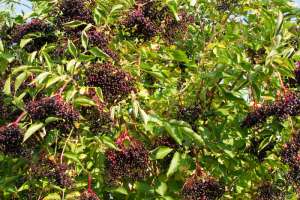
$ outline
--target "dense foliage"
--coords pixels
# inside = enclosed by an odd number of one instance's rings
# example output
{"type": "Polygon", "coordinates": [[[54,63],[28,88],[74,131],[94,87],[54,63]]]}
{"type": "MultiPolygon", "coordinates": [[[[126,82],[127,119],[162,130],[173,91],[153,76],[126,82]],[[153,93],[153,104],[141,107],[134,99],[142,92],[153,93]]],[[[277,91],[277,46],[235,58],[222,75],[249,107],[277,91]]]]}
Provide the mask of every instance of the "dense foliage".
{"type": "MultiPolygon", "coordinates": [[[[32,0],[33,11],[19,16],[9,10],[0,11],[0,199],[88,200],[111,199],[211,200],[220,199],[300,199],[300,193],[300,57],[299,10],[288,0],[101,0],[32,0]]],[[[0,1],[3,5],[14,1],[0,1]]]]}

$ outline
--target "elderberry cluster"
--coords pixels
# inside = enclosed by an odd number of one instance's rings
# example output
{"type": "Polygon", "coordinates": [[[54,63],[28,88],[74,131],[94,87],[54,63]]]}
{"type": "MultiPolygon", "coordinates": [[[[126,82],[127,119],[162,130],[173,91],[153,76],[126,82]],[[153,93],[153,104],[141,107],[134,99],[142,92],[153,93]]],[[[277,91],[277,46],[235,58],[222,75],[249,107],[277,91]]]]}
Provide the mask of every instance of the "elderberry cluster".
{"type": "Polygon", "coordinates": [[[109,132],[110,128],[113,123],[113,122],[110,116],[110,113],[102,110],[100,110],[94,107],[86,107],[80,110],[82,111],[81,113],[84,118],[88,121],[90,129],[91,132],[95,134],[102,134],[108,132],[109,132]]]}
{"type": "Polygon", "coordinates": [[[266,122],[267,118],[273,116],[281,120],[285,119],[289,116],[296,116],[300,114],[300,96],[298,93],[294,93],[290,92],[283,97],[273,102],[275,103],[262,105],[261,107],[257,108],[252,112],[249,113],[243,121],[241,127],[245,127],[249,128],[260,124],[266,122]]]}
{"type": "Polygon", "coordinates": [[[53,27],[49,24],[39,19],[32,19],[31,21],[25,24],[20,25],[16,26],[12,32],[12,43],[19,43],[24,36],[30,33],[42,32],[42,36],[40,37],[34,38],[27,44],[24,47],[27,52],[31,52],[39,50],[41,47],[47,43],[51,43],[55,41],[56,41],[56,36],[52,34],[53,30],[53,27]]]}
{"type": "Polygon", "coordinates": [[[39,179],[47,178],[50,182],[54,183],[62,187],[69,188],[72,186],[73,182],[72,178],[68,175],[67,171],[69,170],[69,166],[65,163],[61,163],[57,160],[59,159],[49,157],[43,153],[42,153],[39,158],[38,162],[34,163],[31,164],[30,169],[30,174],[32,178],[39,179]]]}
{"type": "Polygon", "coordinates": [[[87,190],[85,191],[83,191],[80,196],[79,199],[82,200],[100,200],[100,199],[95,192],[87,190]]]}
{"type": "Polygon", "coordinates": [[[4,154],[13,155],[22,155],[23,151],[22,150],[22,143],[23,137],[21,131],[18,127],[17,125],[13,124],[10,126],[4,126],[0,127],[0,151],[4,153],[4,154]]]}
{"type": "Polygon", "coordinates": [[[12,42],[16,43],[20,42],[20,41],[26,34],[31,33],[40,32],[45,33],[49,33],[53,31],[53,27],[50,25],[39,19],[32,19],[31,21],[25,24],[19,25],[14,28],[12,35],[12,42]]]}
{"type": "Polygon", "coordinates": [[[71,105],[66,102],[64,102],[61,96],[56,96],[52,97],[47,97],[37,100],[32,101],[27,104],[26,107],[27,112],[28,112],[33,120],[43,120],[50,116],[54,116],[59,117],[67,121],[71,122],[75,121],[79,119],[79,114],[71,105]]]}
{"type": "Polygon", "coordinates": [[[296,62],[296,68],[294,70],[294,77],[292,78],[288,78],[285,80],[285,84],[289,87],[293,88],[294,87],[300,86],[300,61],[296,62]]]}
{"type": "Polygon", "coordinates": [[[184,185],[181,193],[183,197],[184,200],[198,200],[202,199],[209,200],[215,200],[221,198],[225,191],[225,188],[217,181],[210,177],[204,178],[199,177],[195,176],[192,176],[186,181],[184,185]]]}
{"type": "Polygon", "coordinates": [[[91,66],[88,70],[86,74],[87,76],[87,85],[93,87],[101,87],[104,97],[110,102],[118,101],[121,100],[127,96],[130,92],[135,90],[134,84],[134,80],[132,76],[124,71],[114,66],[110,63],[106,63],[102,64],[95,64],[91,66]]]}
{"type": "Polygon", "coordinates": [[[141,37],[145,40],[147,40],[156,35],[157,31],[157,27],[149,18],[144,16],[143,11],[142,9],[138,8],[134,10],[128,15],[128,16],[122,23],[130,33],[133,36],[137,37],[141,37]]]}
{"type": "Polygon", "coordinates": [[[117,144],[120,150],[109,150],[105,152],[106,157],[106,161],[105,163],[107,175],[107,179],[108,183],[116,184],[120,182],[141,180],[145,178],[149,175],[149,171],[147,169],[149,165],[149,154],[147,150],[141,142],[125,134],[121,134],[117,141],[117,144]],[[129,141],[129,144],[124,144],[129,141]]]}
{"type": "Polygon", "coordinates": [[[172,43],[179,39],[181,39],[184,34],[185,32],[186,34],[189,24],[190,24],[194,22],[194,17],[190,15],[189,15],[185,12],[183,11],[179,13],[179,21],[178,21],[171,15],[167,15],[166,19],[165,20],[165,27],[163,33],[164,38],[169,42],[172,43]]]}
{"type": "Polygon", "coordinates": [[[298,152],[299,152],[300,148],[300,137],[299,130],[297,133],[293,135],[290,141],[285,144],[284,144],[283,148],[281,152],[281,158],[282,162],[290,166],[290,170],[287,176],[288,180],[295,184],[299,186],[300,184],[300,156],[298,152]]]}
{"type": "Polygon", "coordinates": [[[217,10],[225,12],[223,11],[227,11],[231,9],[232,8],[236,7],[238,4],[238,0],[218,0],[217,6],[217,10]]]}
{"type": "Polygon", "coordinates": [[[202,110],[200,105],[191,105],[193,106],[185,107],[180,108],[177,114],[177,118],[178,120],[182,120],[190,124],[194,130],[196,130],[196,126],[195,123],[199,118],[201,116],[202,110]]]}
{"type": "Polygon", "coordinates": [[[263,162],[266,156],[267,156],[267,152],[272,150],[277,142],[273,141],[271,142],[262,149],[259,149],[261,142],[262,144],[263,139],[252,138],[251,140],[251,144],[248,150],[250,154],[254,155],[258,160],[259,162],[263,162]]]}
{"type": "Polygon", "coordinates": [[[109,41],[106,38],[104,34],[94,29],[92,29],[87,32],[87,33],[89,40],[89,42],[92,46],[96,46],[103,50],[106,54],[110,56],[112,59],[117,60],[118,58],[117,54],[110,49],[108,45],[109,45],[109,41]]]}
{"type": "Polygon", "coordinates": [[[284,192],[283,192],[278,188],[274,185],[268,182],[263,184],[257,189],[257,193],[255,199],[256,200],[284,200],[285,198],[284,192]]]}
{"type": "Polygon", "coordinates": [[[93,6],[95,2],[92,0],[83,0],[85,1],[79,0],[63,0],[60,2],[59,9],[60,15],[56,17],[57,23],[58,25],[62,25],[64,23],[77,20],[79,21],[83,21],[88,23],[92,23],[93,21],[92,15],[92,11],[89,7],[89,6],[93,6]]]}

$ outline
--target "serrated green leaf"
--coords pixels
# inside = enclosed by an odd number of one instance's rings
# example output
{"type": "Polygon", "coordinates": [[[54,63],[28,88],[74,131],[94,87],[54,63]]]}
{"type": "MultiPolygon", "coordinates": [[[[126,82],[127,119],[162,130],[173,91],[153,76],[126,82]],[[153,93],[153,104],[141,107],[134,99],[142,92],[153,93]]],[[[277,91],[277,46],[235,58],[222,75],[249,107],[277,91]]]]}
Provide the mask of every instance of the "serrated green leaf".
{"type": "Polygon", "coordinates": [[[161,146],[157,148],[151,152],[151,158],[154,160],[164,159],[169,153],[173,151],[173,149],[165,146],[161,146]]]}
{"type": "Polygon", "coordinates": [[[40,122],[35,122],[37,123],[32,124],[27,130],[24,135],[23,142],[24,142],[28,139],[35,133],[39,130],[44,127],[44,124],[40,122]]]}
{"type": "Polygon", "coordinates": [[[17,91],[22,84],[27,78],[28,76],[27,72],[24,72],[22,73],[18,76],[16,77],[15,82],[15,88],[14,88],[16,93],[16,91],[17,91]]]}
{"type": "Polygon", "coordinates": [[[68,50],[74,58],[76,58],[78,54],[78,51],[76,47],[72,41],[70,40],[68,40],[68,50]]]}
{"type": "Polygon", "coordinates": [[[25,47],[26,45],[32,41],[32,38],[27,38],[29,39],[22,39],[20,42],[20,47],[21,49],[25,47]]]}
{"type": "Polygon", "coordinates": [[[180,159],[181,161],[180,157],[181,157],[179,152],[176,152],[173,157],[170,164],[169,168],[167,172],[167,177],[169,177],[175,173],[178,169],[180,165],[180,159]]]}
{"type": "Polygon", "coordinates": [[[44,72],[40,74],[34,79],[34,82],[37,82],[38,84],[42,84],[45,79],[50,75],[52,74],[49,72],[44,72]]]}
{"type": "Polygon", "coordinates": [[[101,58],[104,58],[109,57],[107,54],[97,47],[94,47],[89,50],[94,56],[101,58]]]}
{"type": "Polygon", "coordinates": [[[115,142],[109,137],[104,135],[100,137],[102,138],[101,139],[103,143],[107,145],[107,146],[116,150],[119,150],[115,144],[115,142]]]}
{"type": "Polygon", "coordinates": [[[48,194],[45,198],[44,196],[43,200],[61,200],[61,198],[59,194],[57,193],[52,193],[48,194]]]}
{"type": "Polygon", "coordinates": [[[112,190],[112,192],[120,193],[121,194],[128,195],[128,194],[127,190],[123,187],[119,187],[117,188],[112,190]]]}
{"type": "Polygon", "coordinates": [[[47,83],[45,87],[47,88],[56,83],[62,80],[63,80],[62,76],[56,76],[54,77],[53,77],[49,79],[48,79],[47,83]]]}
{"type": "Polygon", "coordinates": [[[0,51],[4,52],[2,51],[4,51],[4,48],[2,40],[0,38],[0,51]]]}
{"type": "Polygon", "coordinates": [[[7,95],[11,95],[11,77],[8,77],[8,78],[5,83],[3,90],[3,92],[7,95]]]}
{"type": "Polygon", "coordinates": [[[74,102],[76,105],[87,106],[96,106],[97,104],[92,100],[87,97],[82,96],[77,98],[74,100],[74,102]]]}
{"type": "Polygon", "coordinates": [[[64,24],[65,27],[74,28],[81,26],[86,24],[86,22],[75,20],[76,21],[71,21],[64,24]]]}
{"type": "Polygon", "coordinates": [[[176,128],[176,127],[173,126],[166,122],[164,122],[163,126],[171,137],[179,144],[182,145],[182,138],[180,134],[178,132],[176,128]]]}
{"type": "Polygon", "coordinates": [[[88,49],[88,37],[85,31],[83,31],[81,37],[81,41],[82,45],[86,51],[87,47],[88,49]]]}

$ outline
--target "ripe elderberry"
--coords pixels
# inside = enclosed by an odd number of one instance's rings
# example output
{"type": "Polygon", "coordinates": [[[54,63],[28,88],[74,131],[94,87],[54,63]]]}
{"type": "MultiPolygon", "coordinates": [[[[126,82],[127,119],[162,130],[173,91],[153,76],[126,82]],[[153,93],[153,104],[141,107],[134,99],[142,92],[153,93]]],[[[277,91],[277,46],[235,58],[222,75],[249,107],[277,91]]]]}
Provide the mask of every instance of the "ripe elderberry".
{"type": "Polygon", "coordinates": [[[298,153],[300,149],[300,134],[298,133],[297,133],[293,135],[290,141],[285,144],[284,143],[283,150],[282,148],[280,155],[281,153],[281,158],[282,162],[289,165],[289,166],[293,166],[298,164],[299,162],[299,158],[298,153]]]}
{"type": "Polygon", "coordinates": [[[52,33],[54,28],[50,25],[39,19],[32,19],[31,21],[25,24],[16,26],[14,31],[13,29],[12,34],[12,43],[19,43],[24,36],[30,33],[41,32],[43,35],[41,37],[33,38],[29,43],[25,45],[24,49],[28,52],[38,51],[41,47],[47,43],[51,43],[56,41],[56,36],[52,33]]]}
{"type": "Polygon", "coordinates": [[[59,5],[59,9],[60,15],[56,17],[58,27],[59,26],[60,26],[64,23],[77,20],[79,21],[83,21],[89,23],[93,23],[92,12],[91,7],[96,3],[92,0],[83,0],[85,1],[79,0],[62,0],[59,5]]]}
{"type": "Polygon", "coordinates": [[[278,188],[274,185],[268,182],[263,184],[257,189],[257,193],[255,199],[256,200],[284,200],[285,198],[284,192],[283,192],[278,188]]]}
{"type": "Polygon", "coordinates": [[[30,167],[30,174],[32,178],[37,179],[41,179],[46,178],[51,182],[62,187],[69,188],[72,186],[73,182],[72,178],[68,175],[67,171],[69,170],[69,166],[65,163],[60,163],[58,159],[54,157],[50,157],[42,153],[36,163],[32,163],[30,167]]]}
{"type": "Polygon", "coordinates": [[[148,40],[152,37],[155,36],[158,31],[158,28],[148,17],[144,16],[143,10],[140,8],[136,8],[129,13],[127,18],[122,22],[122,25],[124,25],[126,29],[132,36],[139,37],[143,38],[144,40],[148,40]]]}
{"type": "Polygon", "coordinates": [[[201,115],[202,111],[201,106],[197,104],[198,105],[193,105],[188,107],[184,107],[180,108],[177,114],[177,118],[178,120],[182,120],[188,123],[192,126],[193,130],[197,130],[195,122],[198,120],[201,115]]]}
{"type": "Polygon", "coordinates": [[[126,133],[121,134],[117,140],[117,145],[120,149],[120,151],[110,149],[110,150],[106,151],[105,156],[106,154],[106,160],[105,164],[107,173],[108,174],[107,179],[108,183],[117,184],[120,182],[129,181],[133,181],[145,179],[149,174],[148,168],[149,166],[149,154],[147,150],[141,142],[131,137],[126,133]]]}
{"type": "Polygon", "coordinates": [[[68,132],[72,129],[73,125],[73,122],[78,120],[80,115],[79,112],[74,109],[73,106],[63,101],[63,99],[59,96],[56,96],[52,97],[47,97],[37,100],[32,101],[27,104],[25,108],[33,120],[44,120],[49,117],[58,117],[59,119],[53,121],[47,124],[46,129],[49,130],[55,129],[59,130],[63,132],[68,132]]]}
{"type": "Polygon", "coordinates": [[[87,34],[89,39],[89,43],[93,46],[96,46],[103,50],[106,54],[110,56],[112,59],[117,60],[118,58],[117,54],[110,49],[108,45],[109,45],[109,41],[106,39],[105,35],[98,31],[94,29],[92,29],[87,32],[87,34]]]}
{"type": "Polygon", "coordinates": [[[95,192],[89,190],[85,190],[87,191],[82,192],[79,198],[81,200],[100,200],[100,199],[95,192]]]}
{"type": "Polygon", "coordinates": [[[19,125],[13,124],[9,126],[4,126],[0,127],[0,151],[4,153],[5,154],[17,156],[15,155],[22,155],[23,152],[22,147],[22,143],[23,137],[21,131],[18,126],[19,125]]]}
{"type": "Polygon", "coordinates": [[[263,140],[263,139],[252,138],[251,140],[251,144],[248,150],[250,154],[254,155],[258,160],[259,162],[263,162],[266,156],[267,156],[267,152],[272,150],[274,147],[276,143],[276,142],[273,141],[266,145],[263,149],[259,149],[260,145],[263,140]]]}
{"type": "Polygon", "coordinates": [[[217,181],[211,177],[204,175],[200,176],[195,174],[188,179],[186,181],[181,192],[182,195],[184,200],[213,200],[218,199],[222,197],[225,191],[225,188],[217,181]]]}
{"type": "Polygon", "coordinates": [[[134,82],[134,80],[131,76],[131,75],[120,69],[114,66],[110,63],[105,63],[103,64],[95,64],[91,66],[88,70],[86,74],[87,76],[87,85],[93,87],[101,87],[104,97],[110,102],[118,101],[121,100],[127,96],[131,91],[135,91],[134,82]]]}
{"type": "Polygon", "coordinates": [[[94,107],[86,107],[80,110],[82,111],[81,113],[82,115],[87,121],[89,123],[90,131],[95,134],[102,134],[108,132],[109,132],[110,128],[113,124],[113,122],[110,116],[110,113],[99,109],[94,107]]]}
{"type": "Polygon", "coordinates": [[[37,100],[32,101],[27,104],[26,107],[27,112],[28,112],[33,120],[41,120],[45,119],[50,116],[54,116],[59,117],[67,121],[71,122],[75,121],[79,119],[79,113],[69,104],[63,101],[62,97],[58,96],[53,96],[55,97],[47,97],[37,100]]]}
{"type": "Polygon", "coordinates": [[[267,118],[273,116],[281,120],[285,119],[289,116],[296,116],[300,114],[300,95],[297,93],[290,92],[286,94],[285,95],[285,96],[277,100],[271,104],[267,104],[263,105],[260,107],[255,109],[254,111],[249,113],[243,121],[241,127],[244,127],[249,128],[263,123],[266,122],[267,118]]]}
{"type": "Polygon", "coordinates": [[[190,15],[189,16],[186,12],[182,11],[183,12],[179,13],[179,21],[176,20],[171,14],[167,15],[166,19],[165,20],[165,25],[163,33],[164,38],[169,42],[173,44],[176,40],[184,38],[183,37],[185,32],[186,34],[188,27],[188,26],[194,22],[194,17],[190,15]]]}
{"type": "Polygon", "coordinates": [[[12,42],[14,43],[18,43],[26,34],[31,33],[40,32],[45,33],[47,34],[52,32],[53,31],[53,27],[50,25],[39,19],[32,19],[31,21],[25,24],[20,25],[16,26],[12,33],[12,42]]]}

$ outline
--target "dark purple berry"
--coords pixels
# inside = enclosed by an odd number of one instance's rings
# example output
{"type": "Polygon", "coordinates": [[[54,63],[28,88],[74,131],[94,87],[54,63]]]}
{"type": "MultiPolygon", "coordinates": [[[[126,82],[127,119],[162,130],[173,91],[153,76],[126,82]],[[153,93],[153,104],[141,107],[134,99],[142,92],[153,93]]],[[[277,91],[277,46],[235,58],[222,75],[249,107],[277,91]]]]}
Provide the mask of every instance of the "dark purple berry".
{"type": "Polygon", "coordinates": [[[186,180],[181,193],[184,200],[214,200],[218,199],[222,197],[225,191],[225,188],[219,182],[214,179],[210,177],[202,177],[195,175],[193,175],[193,176],[186,180]]]}
{"type": "Polygon", "coordinates": [[[144,40],[148,40],[152,37],[155,36],[158,31],[158,27],[147,17],[145,17],[142,9],[138,8],[136,9],[131,11],[128,15],[128,16],[122,23],[130,34],[131,35],[136,37],[140,37],[144,39],[144,40]]]}
{"type": "Polygon", "coordinates": [[[182,11],[183,12],[179,13],[179,21],[176,20],[173,15],[170,14],[166,17],[165,22],[163,34],[164,38],[170,43],[174,43],[176,40],[183,39],[186,32],[187,32],[188,26],[194,22],[194,17],[190,15],[189,16],[186,12],[182,11]]]}
{"type": "Polygon", "coordinates": [[[257,193],[255,197],[255,200],[284,200],[285,198],[284,192],[283,192],[278,188],[274,185],[271,185],[273,184],[267,182],[267,183],[262,184],[257,190],[257,193]]]}
{"type": "Polygon", "coordinates": [[[95,64],[90,67],[87,72],[87,85],[93,87],[101,87],[104,96],[109,102],[113,102],[118,101],[123,99],[130,94],[131,91],[135,91],[134,82],[135,82],[132,76],[126,72],[114,66],[110,63],[105,63],[103,64],[95,64]]]}
{"type": "Polygon", "coordinates": [[[105,152],[106,158],[105,166],[107,173],[107,182],[111,184],[117,184],[126,181],[133,181],[142,180],[146,178],[149,174],[149,154],[147,150],[141,142],[131,137],[126,133],[121,134],[117,140],[117,144],[120,149],[119,151],[111,149],[105,152]]]}
{"type": "Polygon", "coordinates": [[[79,199],[82,200],[100,200],[100,199],[95,192],[87,190],[83,192],[82,192],[79,199]]]}
{"type": "Polygon", "coordinates": [[[0,127],[0,151],[4,153],[4,154],[13,155],[22,155],[23,151],[22,144],[23,136],[18,126],[14,124],[13,124],[9,126],[4,126],[0,127]]]}

